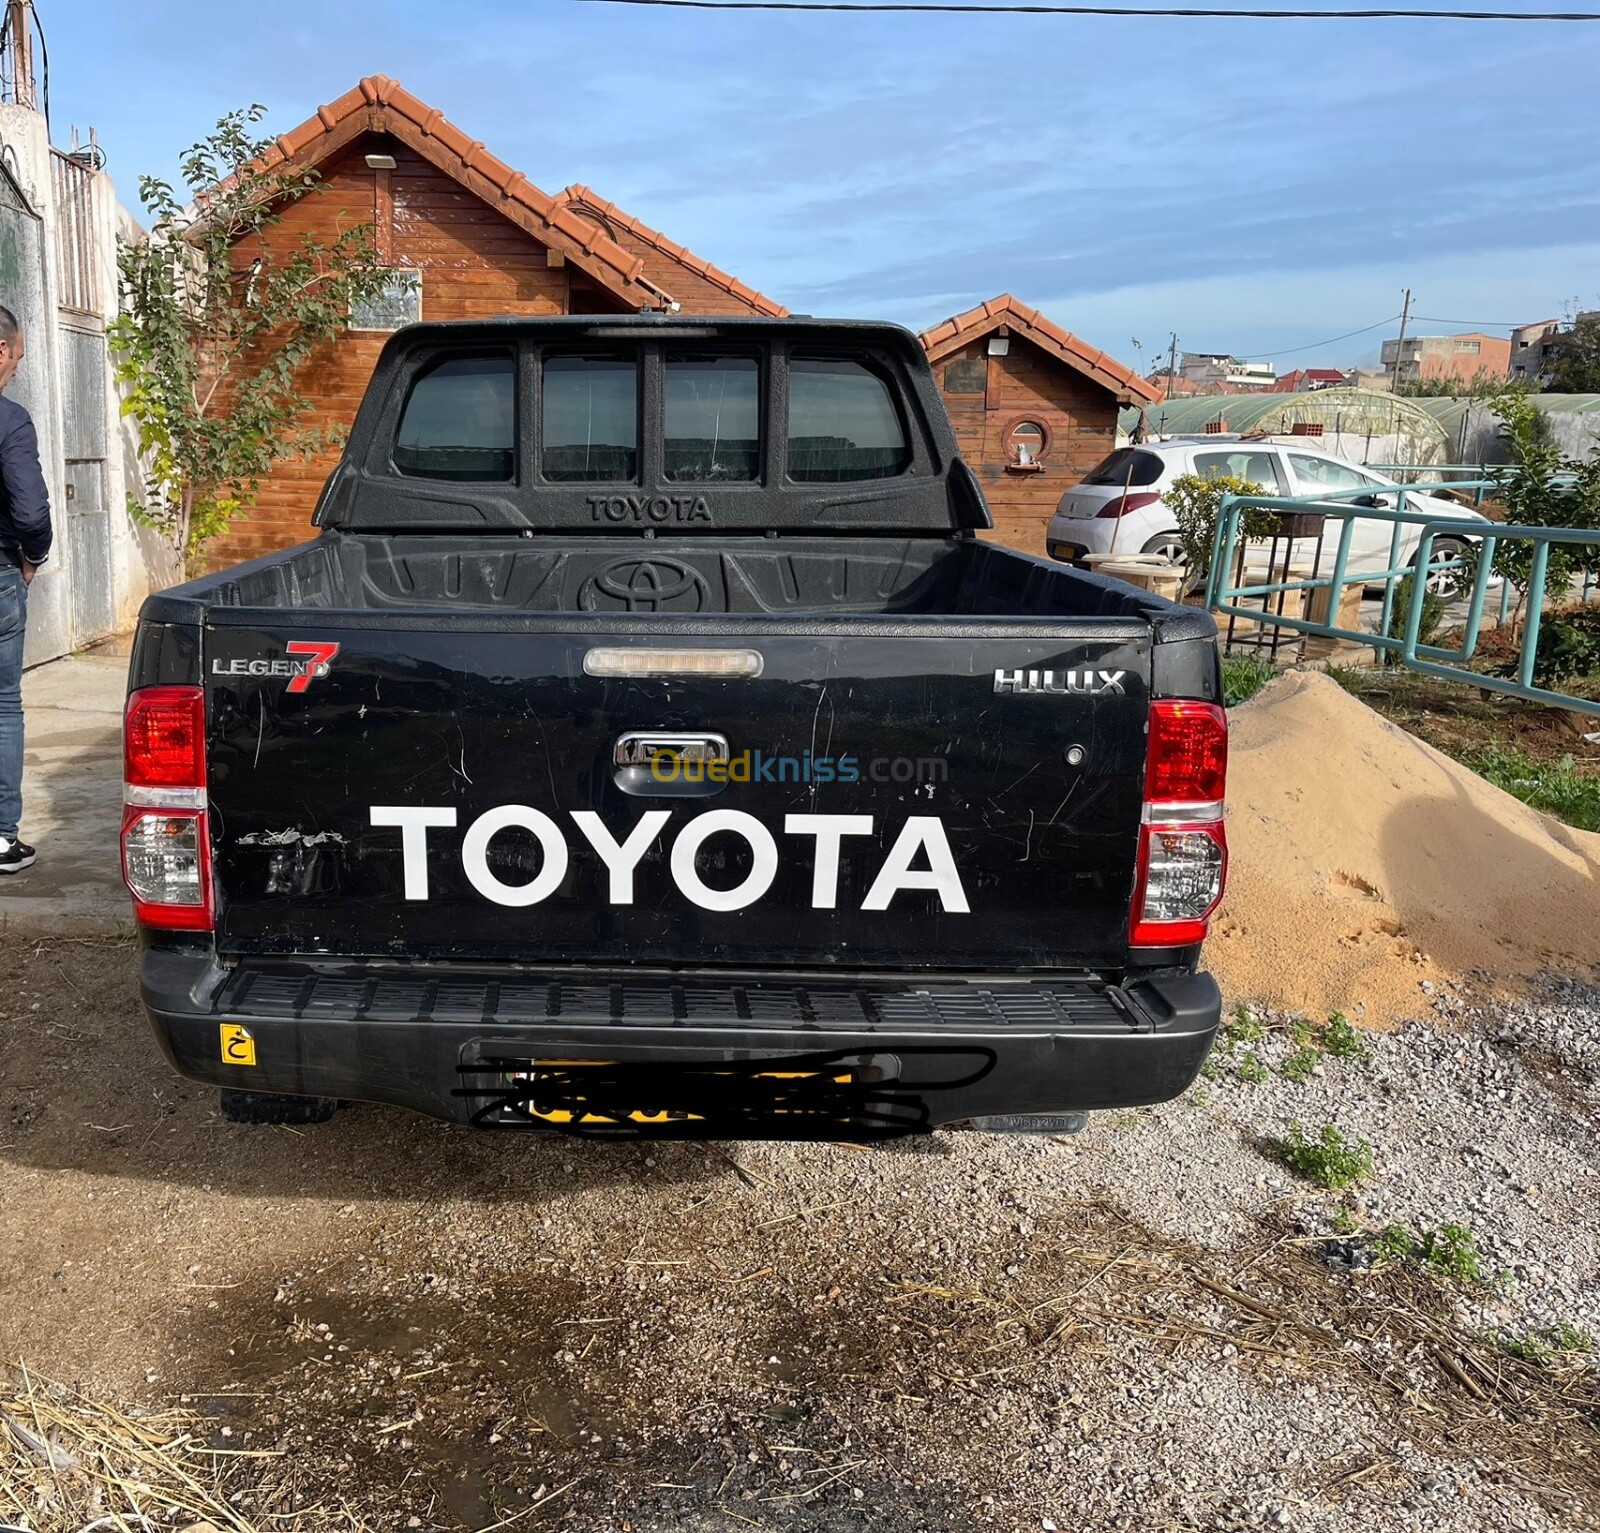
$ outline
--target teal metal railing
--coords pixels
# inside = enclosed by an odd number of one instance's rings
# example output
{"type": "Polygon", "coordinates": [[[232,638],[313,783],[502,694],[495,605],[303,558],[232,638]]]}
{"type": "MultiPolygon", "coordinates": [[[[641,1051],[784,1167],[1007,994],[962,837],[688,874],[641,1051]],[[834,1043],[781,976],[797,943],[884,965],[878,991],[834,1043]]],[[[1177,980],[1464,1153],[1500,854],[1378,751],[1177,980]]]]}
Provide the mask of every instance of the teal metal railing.
{"type": "MultiPolygon", "coordinates": [[[[1205,602],[1215,614],[1366,646],[1417,672],[1591,714],[1600,714],[1600,703],[1533,684],[1545,604],[1548,561],[1552,546],[1600,545],[1600,531],[1501,524],[1407,509],[1408,493],[1493,486],[1495,481],[1435,482],[1399,487],[1395,506],[1356,503],[1374,498],[1371,488],[1327,492],[1319,497],[1227,496],[1221,503],[1205,602]],[[1269,563],[1263,580],[1250,574],[1241,523],[1252,507],[1283,513],[1315,513],[1340,524],[1330,572],[1296,578],[1289,555],[1280,580],[1269,563]],[[1491,585],[1498,585],[1499,627],[1509,616],[1512,587],[1492,574],[1496,551],[1511,540],[1532,545],[1524,618],[1514,677],[1468,669],[1481,637],[1491,585]],[[1424,643],[1419,636],[1427,593],[1427,579],[1413,579],[1402,623],[1395,622],[1399,582],[1415,574],[1465,573],[1470,565],[1471,579],[1457,595],[1466,605],[1459,644],[1453,647],[1424,643]],[[1347,564],[1357,521],[1389,523],[1391,528],[1388,562],[1385,568],[1352,573],[1347,564]],[[1381,613],[1376,631],[1340,626],[1338,619],[1346,588],[1382,585],[1381,613]],[[1471,560],[1435,558],[1435,541],[1446,538],[1477,545],[1471,560]],[[1310,592],[1327,591],[1326,618],[1310,617],[1310,592]],[[1272,609],[1274,597],[1280,608],[1305,596],[1304,617],[1272,609]],[[1416,552],[1402,559],[1408,526],[1419,530],[1416,552]]],[[[1582,595],[1587,599],[1590,587],[1587,571],[1582,595]]]]}

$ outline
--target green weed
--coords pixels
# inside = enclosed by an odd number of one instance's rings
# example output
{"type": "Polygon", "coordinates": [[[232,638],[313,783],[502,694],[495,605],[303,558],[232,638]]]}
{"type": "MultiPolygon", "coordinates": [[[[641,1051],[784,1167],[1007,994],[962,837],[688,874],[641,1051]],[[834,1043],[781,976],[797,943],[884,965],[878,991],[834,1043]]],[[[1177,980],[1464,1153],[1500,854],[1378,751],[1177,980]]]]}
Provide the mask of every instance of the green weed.
{"type": "Polygon", "coordinates": [[[1321,1039],[1321,1045],[1325,1052],[1337,1058],[1346,1059],[1363,1059],[1369,1057],[1369,1050],[1350,1021],[1340,1012],[1331,1013],[1321,1039]]]}
{"type": "Polygon", "coordinates": [[[1222,663],[1225,708],[1233,708],[1252,697],[1279,673],[1271,662],[1254,655],[1224,656],[1222,663]]]}
{"type": "Polygon", "coordinates": [[[1254,1050],[1244,1050],[1237,1059],[1235,1070],[1237,1078],[1248,1084],[1262,1084],[1270,1078],[1270,1072],[1254,1050]]]}
{"type": "Polygon", "coordinates": [[[1403,1225],[1390,1224],[1372,1240],[1372,1253],[1375,1262],[1380,1265],[1403,1261],[1415,1255],[1417,1250],[1417,1241],[1403,1225]]]}
{"type": "Polygon", "coordinates": [[[1301,1083],[1309,1079],[1316,1069],[1321,1057],[1321,1051],[1315,1047],[1302,1047],[1290,1054],[1279,1066],[1279,1074],[1290,1081],[1301,1083]]]}
{"type": "Polygon", "coordinates": [[[1564,756],[1555,762],[1541,762],[1521,751],[1494,746],[1465,754],[1462,762],[1484,778],[1535,809],[1583,830],[1600,831],[1600,777],[1585,775],[1576,769],[1572,756],[1564,756]]]}
{"type": "Polygon", "coordinates": [[[1286,1139],[1268,1141],[1267,1148],[1295,1173],[1329,1190],[1337,1191],[1372,1175],[1374,1168],[1373,1152],[1369,1143],[1359,1139],[1347,1142],[1335,1125],[1323,1125],[1316,1138],[1309,1138],[1296,1123],[1286,1139]]]}
{"type": "Polygon", "coordinates": [[[1509,1354],[1528,1362],[1543,1363],[1558,1355],[1589,1355],[1595,1351],[1595,1341],[1588,1333],[1565,1321],[1554,1326],[1542,1327],[1521,1336],[1501,1332],[1496,1338],[1501,1348],[1509,1354]]]}
{"type": "Polygon", "coordinates": [[[1443,1225],[1423,1238],[1415,1252],[1424,1266],[1436,1276],[1459,1282],[1480,1282],[1483,1275],[1474,1239],[1470,1232],[1460,1225],[1443,1225]]]}
{"type": "Polygon", "coordinates": [[[1256,1043],[1266,1035],[1266,1027],[1245,1002],[1238,1002],[1224,1023],[1222,1032],[1225,1046],[1230,1048],[1238,1043],[1256,1043]]]}

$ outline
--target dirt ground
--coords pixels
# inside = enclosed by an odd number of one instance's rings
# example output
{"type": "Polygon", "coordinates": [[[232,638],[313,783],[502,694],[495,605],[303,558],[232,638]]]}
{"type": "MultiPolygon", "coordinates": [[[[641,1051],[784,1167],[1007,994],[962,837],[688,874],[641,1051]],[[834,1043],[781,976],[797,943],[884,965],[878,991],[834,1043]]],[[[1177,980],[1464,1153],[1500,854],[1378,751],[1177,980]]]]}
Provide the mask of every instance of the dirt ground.
{"type": "Polygon", "coordinates": [[[208,1420],[240,1518],[264,1528],[926,1529],[1575,1527],[1600,1512],[1594,1379],[1515,1361],[1457,1322],[1449,1293],[1425,1273],[1331,1267],[1288,1196],[1267,1196],[1240,1237],[1204,1244],[1155,1231],[1096,1183],[1181,1182],[1187,1169],[1160,1146],[1189,1113],[1201,1158],[1212,1131],[1185,1103],[1068,1142],[951,1135],[868,1150],[839,1145],[579,1145],[555,1138],[482,1135],[367,1106],[307,1130],[235,1128],[219,1120],[211,1093],[178,1080],[159,1057],[138,1008],[128,939],[39,937],[10,926],[0,948],[0,1358],[141,1410],[184,1402],[208,1420]]]}

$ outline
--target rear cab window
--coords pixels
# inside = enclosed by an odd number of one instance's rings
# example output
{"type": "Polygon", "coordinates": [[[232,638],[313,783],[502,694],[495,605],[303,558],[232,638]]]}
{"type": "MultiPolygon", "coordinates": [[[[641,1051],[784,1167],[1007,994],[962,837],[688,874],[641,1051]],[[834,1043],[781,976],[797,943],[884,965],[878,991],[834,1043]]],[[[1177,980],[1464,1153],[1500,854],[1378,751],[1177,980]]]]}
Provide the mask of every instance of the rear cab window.
{"type": "Polygon", "coordinates": [[[639,453],[639,363],[635,356],[575,355],[548,355],[543,362],[540,471],[543,479],[561,482],[632,482],[637,478],[639,453]]]}
{"type": "Polygon", "coordinates": [[[507,482],[516,476],[516,393],[514,357],[508,352],[446,356],[428,366],[413,380],[401,415],[392,456],[396,471],[406,477],[456,481],[507,482]]]}
{"type": "Polygon", "coordinates": [[[1113,452],[1096,466],[1081,482],[1086,485],[1109,486],[1148,486],[1154,484],[1161,478],[1164,467],[1162,459],[1155,454],[1131,448],[1122,448],[1113,452]]]}
{"type": "Polygon", "coordinates": [[[888,384],[862,363],[851,359],[797,356],[790,359],[788,387],[788,477],[800,483],[841,483],[893,477],[903,472],[911,460],[906,433],[888,384]]]}
{"type": "Polygon", "coordinates": [[[755,357],[669,352],[664,365],[663,431],[663,478],[672,483],[731,483],[756,481],[761,474],[761,368],[755,357]]]}

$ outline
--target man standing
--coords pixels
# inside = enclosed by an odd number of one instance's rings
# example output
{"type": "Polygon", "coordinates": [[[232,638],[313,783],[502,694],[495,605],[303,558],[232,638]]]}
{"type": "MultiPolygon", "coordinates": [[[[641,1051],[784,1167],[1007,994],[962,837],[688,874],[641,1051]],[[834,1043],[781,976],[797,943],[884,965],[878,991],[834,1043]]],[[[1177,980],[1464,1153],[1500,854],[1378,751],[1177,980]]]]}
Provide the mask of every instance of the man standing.
{"type": "Polygon", "coordinates": [[[21,684],[28,587],[51,548],[52,532],[48,491],[41,472],[35,428],[26,408],[3,396],[23,359],[26,343],[13,312],[0,305],[0,874],[14,874],[34,864],[35,850],[19,839],[24,741],[21,684]]]}

